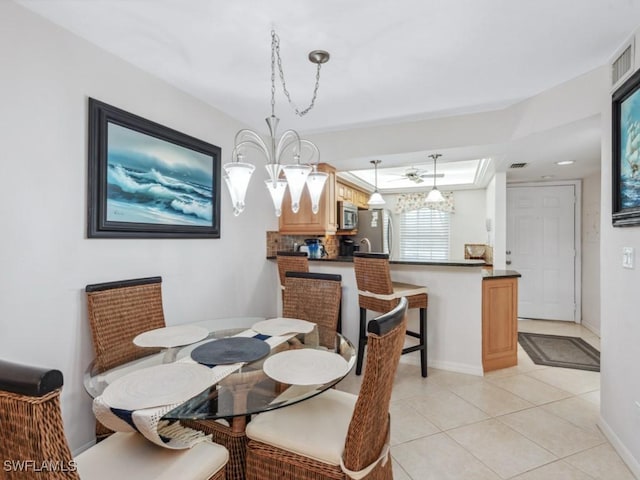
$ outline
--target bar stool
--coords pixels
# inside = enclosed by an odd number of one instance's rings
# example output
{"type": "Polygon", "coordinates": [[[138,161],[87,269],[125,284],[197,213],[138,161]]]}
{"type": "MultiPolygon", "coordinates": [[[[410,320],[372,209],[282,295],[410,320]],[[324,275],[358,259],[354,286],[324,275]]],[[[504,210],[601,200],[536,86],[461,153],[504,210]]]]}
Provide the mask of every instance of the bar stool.
{"type": "Polygon", "coordinates": [[[390,274],[388,254],[354,252],[354,266],[357,286],[360,311],[358,350],[356,369],[356,376],[361,374],[365,346],[367,341],[366,332],[366,310],[384,313],[390,311],[397,305],[401,297],[406,297],[409,303],[409,308],[419,308],[419,332],[407,330],[406,335],[419,339],[418,345],[403,348],[402,354],[420,351],[421,375],[427,378],[427,316],[428,296],[427,287],[396,282],[392,282],[390,274]]]}
{"type": "Polygon", "coordinates": [[[284,292],[286,280],[286,272],[309,272],[309,264],[307,254],[304,252],[278,251],[276,255],[280,284],[283,300],[284,302],[284,292]]]}

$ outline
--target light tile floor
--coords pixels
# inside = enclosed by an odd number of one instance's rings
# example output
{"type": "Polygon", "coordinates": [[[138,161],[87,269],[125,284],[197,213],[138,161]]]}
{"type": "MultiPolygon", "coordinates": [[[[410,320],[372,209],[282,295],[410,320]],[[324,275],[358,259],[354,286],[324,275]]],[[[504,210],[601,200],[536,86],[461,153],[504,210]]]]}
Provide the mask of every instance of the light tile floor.
{"type": "MultiPolygon", "coordinates": [[[[418,366],[403,359],[398,368],[391,403],[392,428],[391,437],[394,478],[400,480],[633,480],[634,477],[598,429],[600,373],[535,365],[519,346],[518,366],[493,372],[481,377],[430,369],[428,379],[421,378],[418,366]]],[[[584,327],[571,323],[528,320],[519,320],[519,331],[578,336],[600,349],[599,338],[584,327]]],[[[358,393],[361,378],[351,373],[337,388],[358,393]]]]}

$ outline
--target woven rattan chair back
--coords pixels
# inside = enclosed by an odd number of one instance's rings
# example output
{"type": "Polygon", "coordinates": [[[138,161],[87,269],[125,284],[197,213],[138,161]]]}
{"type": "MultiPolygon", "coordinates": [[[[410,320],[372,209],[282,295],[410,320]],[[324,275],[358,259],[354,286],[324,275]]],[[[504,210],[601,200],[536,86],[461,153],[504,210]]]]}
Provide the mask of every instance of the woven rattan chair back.
{"type": "Polygon", "coordinates": [[[0,361],[0,451],[0,458],[4,460],[3,470],[8,466],[9,470],[3,472],[5,480],[29,480],[40,476],[34,469],[49,465],[56,470],[41,474],[42,478],[54,480],[72,480],[80,478],[77,472],[73,471],[73,459],[65,437],[60,407],[60,389],[62,385],[62,375],[58,370],[30,369],[8,362],[0,361]]]}
{"type": "Polygon", "coordinates": [[[330,348],[334,348],[341,303],[341,275],[315,273],[287,272],[285,282],[283,313],[284,317],[303,319],[317,324],[321,327],[319,340],[321,345],[330,348]]]}
{"type": "Polygon", "coordinates": [[[165,326],[165,322],[162,303],[161,277],[144,278],[97,284],[86,285],[88,314],[95,354],[95,367],[100,371],[107,370],[149,354],[151,350],[138,347],[133,344],[133,339],[140,333],[165,326]]]}
{"type": "MultiPolygon", "coordinates": [[[[389,440],[389,407],[394,379],[404,343],[406,324],[407,300],[403,297],[393,310],[369,322],[368,331],[368,352],[362,384],[348,431],[343,458],[345,466],[350,470],[358,471],[369,465],[378,458],[384,446],[389,440]]],[[[383,469],[387,466],[390,474],[390,462],[385,466],[378,466],[383,469]]],[[[382,474],[380,478],[386,478],[382,474]]]]}
{"type": "Polygon", "coordinates": [[[286,272],[309,272],[308,258],[305,252],[296,252],[280,251],[276,254],[280,283],[281,286],[285,286],[286,272]]]}
{"type": "MultiPolygon", "coordinates": [[[[364,253],[356,252],[354,255],[354,267],[357,287],[359,291],[369,292],[375,294],[387,295],[393,293],[393,286],[390,273],[389,264],[389,258],[388,254],[376,253],[364,253]]],[[[384,300],[367,296],[359,295],[358,297],[360,307],[378,312],[387,312],[397,305],[398,299],[384,300]]]]}

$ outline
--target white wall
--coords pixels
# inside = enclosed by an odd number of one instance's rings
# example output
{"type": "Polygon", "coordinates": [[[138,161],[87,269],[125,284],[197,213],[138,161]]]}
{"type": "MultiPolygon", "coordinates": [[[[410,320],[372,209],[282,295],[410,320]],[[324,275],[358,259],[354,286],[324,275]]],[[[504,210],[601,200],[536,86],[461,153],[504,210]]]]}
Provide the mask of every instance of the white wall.
{"type": "Polygon", "coordinates": [[[489,190],[492,192],[487,195],[488,199],[493,195],[493,203],[491,204],[487,200],[487,208],[492,210],[487,216],[492,219],[492,232],[491,232],[493,243],[493,265],[494,269],[504,269],[507,267],[506,262],[506,250],[507,246],[506,229],[506,172],[497,172],[491,182],[489,190]]]}
{"type": "Polygon", "coordinates": [[[459,259],[464,258],[464,247],[465,243],[472,243],[487,244],[487,234],[485,225],[486,213],[486,190],[482,190],[462,190],[454,191],[455,213],[451,215],[450,246],[450,258],[455,259],[459,259]]]}
{"type": "Polygon", "coordinates": [[[0,144],[2,148],[2,187],[0,191],[0,216],[3,225],[0,240],[0,358],[60,369],[65,377],[62,402],[66,430],[72,449],[76,450],[94,438],[91,400],[82,387],[82,374],[93,357],[83,289],[89,283],[156,275],[163,276],[163,297],[167,324],[177,324],[223,316],[275,314],[276,278],[274,266],[265,260],[265,231],[278,227],[265,191],[256,186],[260,179],[254,179],[246,212],[238,219],[232,216],[226,191],[222,192],[221,239],[140,240],[86,239],[87,100],[90,96],[222,147],[223,163],[231,150],[234,134],[241,125],[215,110],[10,2],[0,2],[0,57],[3,63],[0,78],[0,144]]]}
{"type": "Polygon", "coordinates": [[[597,173],[582,179],[582,291],[582,324],[596,333],[600,335],[600,221],[601,197],[600,193],[601,175],[597,173]]]}
{"type": "MultiPolygon", "coordinates": [[[[637,261],[640,256],[640,227],[614,228],[611,222],[612,207],[611,202],[612,187],[611,148],[611,92],[602,90],[600,98],[602,111],[601,216],[600,257],[601,315],[601,427],[633,470],[636,476],[640,477],[640,408],[640,377],[638,373],[640,362],[640,317],[638,305],[638,297],[640,281],[640,266],[637,261]],[[636,269],[622,269],[622,249],[626,246],[634,247],[636,251],[636,269]]],[[[640,66],[640,50],[636,48],[635,66],[640,66]]],[[[636,46],[640,45],[640,32],[636,32],[636,46]]]]}

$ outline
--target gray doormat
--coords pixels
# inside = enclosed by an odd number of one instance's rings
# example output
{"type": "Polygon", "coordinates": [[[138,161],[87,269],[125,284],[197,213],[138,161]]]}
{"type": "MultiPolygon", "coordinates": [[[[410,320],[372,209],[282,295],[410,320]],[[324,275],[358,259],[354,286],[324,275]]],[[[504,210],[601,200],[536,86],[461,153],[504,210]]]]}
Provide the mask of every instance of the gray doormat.
{"type": "Polygon", "coordinates": [[[518,332],[518,340],[520,344],[526,352],[536,364],[559,367],[570,368],[600,372],[600,352],[581,338],[574,337],[518,332]]]}

